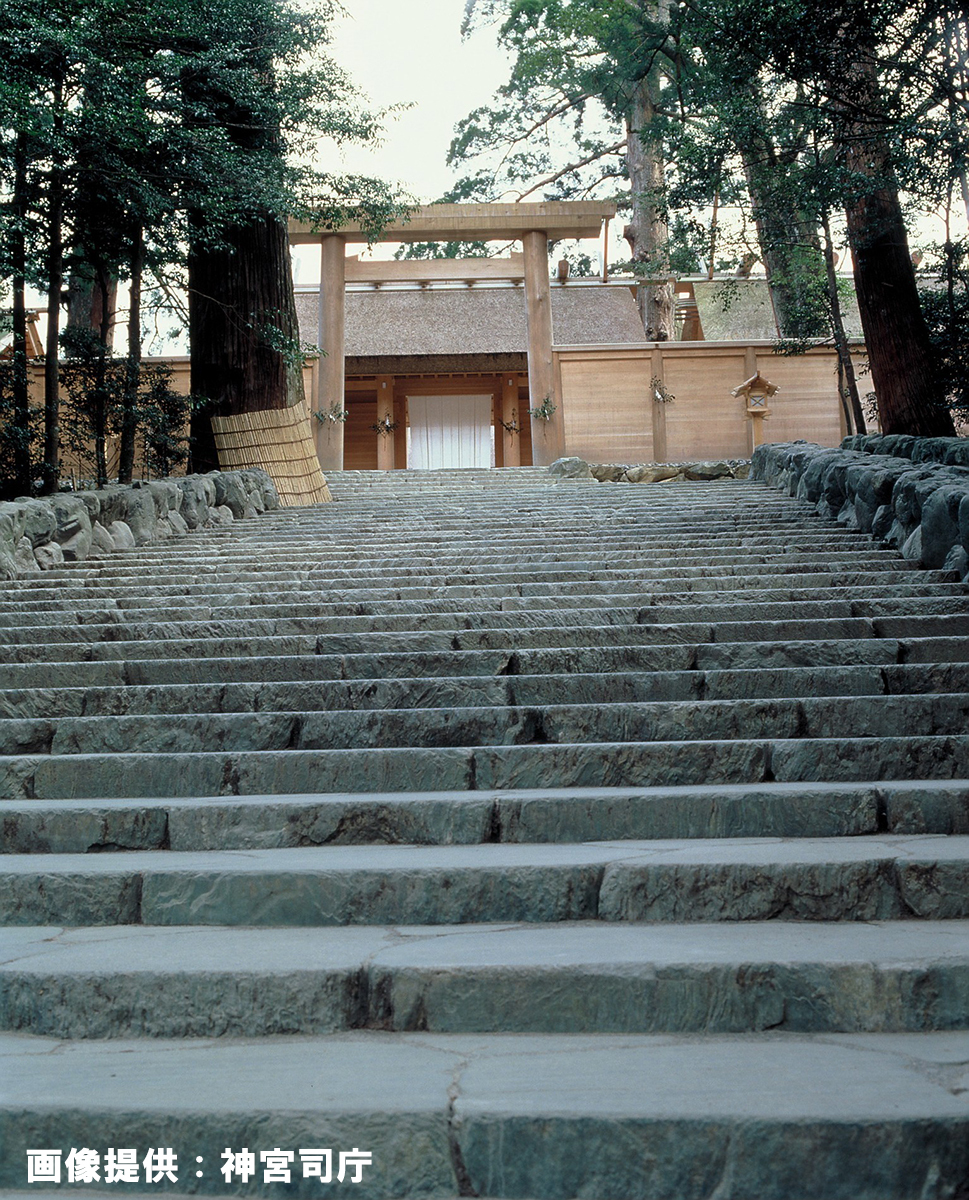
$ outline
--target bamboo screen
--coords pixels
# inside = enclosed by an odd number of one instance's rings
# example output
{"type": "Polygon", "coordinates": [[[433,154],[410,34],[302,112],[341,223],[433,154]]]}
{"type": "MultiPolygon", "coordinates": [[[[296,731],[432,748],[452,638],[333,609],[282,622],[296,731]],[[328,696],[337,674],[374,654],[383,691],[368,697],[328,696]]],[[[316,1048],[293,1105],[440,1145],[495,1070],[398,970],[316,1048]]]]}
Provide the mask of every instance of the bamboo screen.
{"type": "Polygon", "coordinates": [[[220,465],[225,470],[259,467],[267,472],[275,484],[281,506],[298,506],[329,502],[332,497],[318,460],[308,414],[301,404],[285,409],[270,409],[224,417],[212,417],[212,424],[220,465]]]}

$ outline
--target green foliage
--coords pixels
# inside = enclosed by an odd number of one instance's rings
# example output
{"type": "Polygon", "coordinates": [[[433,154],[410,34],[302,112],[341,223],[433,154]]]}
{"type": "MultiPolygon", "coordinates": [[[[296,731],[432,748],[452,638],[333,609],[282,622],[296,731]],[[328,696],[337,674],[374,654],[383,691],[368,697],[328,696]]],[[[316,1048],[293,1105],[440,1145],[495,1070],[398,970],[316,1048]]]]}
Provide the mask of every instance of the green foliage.
{"type": "Polygon", "coordinates": [[[14,418],[13,387],[13,365],[10,359],[0,359],[0,500],[13,499],[20,491],[15,482],[18,450],[26,446],[31,450],[32,476],[39,476],[41,468],[38,448],[42,443],[40,436],[42,432],[42,411],[32,405],[26,436],[14,418]]]}
{"type": "Polygon", "coordinates": [[[937,357],[941,383],[949,407],[964,413],[969,413],[969,299],[969,238],[949,243],[940,248],[944,266],[940,278],[922,278],[920,290],[920,299],[937,357]]]}
{"type": "Polygon", "coordinates": [[[550,397],[546,396],[540,405],[536,407],[527,409],[528,414],[534,418],[546,422],[550,421],[558,407],[551,401],[550,397]]]}
{"type": "Polygon", "coordinates": [[[697,275],[704,269],[704,262],[709,253],[711,242],[710,230],[695,217],[683,212],[675,212],[670,223],[670,270],[677,275],[697,275]]]}
{"type": "Polygon", "coordinates": [[[336,402],[328,408],[324,410],[315,410],[313,416],[320,424],[325,426],[329,423],[345,423],[349,416],[349,410],[343,407],[339,402],[336,402]]]}
{"type": "MultiPolygon", "coordinates": [[[[104,356],[99,341],[92,331],[73,330],[64,337],[70,353],[62,362],[60,374],[62,393],[61,421],[63,444],[87,469],[89,478],[97,478],[97,441],[121,434],[127,376],[127,361],[115,355],[104,356]]],[[[190,405],[189,398],[172,387],[171,372],[167,365],[147,362],[141,366],[139,385],[132,415],[141,443],[143,465],[149,475],[165,475],[188,458],[187,424],[190,405]]]]}
{"type": "Polygon", "coordinates": [[[284,328],[285,324],[284,313],[264,310],[259,313],[250,314],[249,327],[256,331],[260,343],[276,351],[292,370],[301,370],[305,363],[308,354],[319,351],[318,347],[311,347],[303,344],[298,335],[289,336],[284,328]]]}
{"type": "Polygon", "coordinates": [[[631,5],[624,0],[603,0],[591,5],[584,0],[485,0],[469,7],[479,21],[498,21],[498,39],[515,57],[509,80],[497,90],[494,104],[477,108],[459,123],[447,159],[453,165],[479,161],[484,165],[455,185],[455,198],[494,199],[508,189],[518,196],[557,199],[616,191],[615,181],[624,179],[625,117],[638,82],[657,70],[660,59],[666,59],[666,25],[652,19],[652,6],[631,5]]]}
{"type": "Polygon", "coordinates": [[[403,243],[394,254],[395,260],[429,260],[480,257],[492,257],[500,252],[500,248],[494,248],[491,244],[483,242],[450,241],[448,242],[425,242],[403,243]]]}
{"type": "Polygon", "coordinates": [[[141,385],[136,413],[136,420],[141,432],[144,466],[149,474],[163,477],[186,462],[189,450],[189,440],[186,433],[190,407],[190,399],[172,387],[170,370],[159,364],[146,364],[142,369],[141,385]]]}

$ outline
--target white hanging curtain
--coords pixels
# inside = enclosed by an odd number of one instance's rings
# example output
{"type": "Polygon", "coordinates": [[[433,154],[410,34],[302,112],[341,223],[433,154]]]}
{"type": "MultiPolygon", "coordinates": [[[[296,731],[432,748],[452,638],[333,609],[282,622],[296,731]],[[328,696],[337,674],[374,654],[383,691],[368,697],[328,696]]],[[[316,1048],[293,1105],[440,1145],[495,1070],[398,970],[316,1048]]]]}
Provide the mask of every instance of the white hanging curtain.
{"type": "Polygon", "coordinates": [[[409,433],[407,457],[408,467],[419,469],[435,469],[451,467],[489,467],[494,465],[494,442],[491,425],[492,399],[490,395],[408,396],[409,433]]]}

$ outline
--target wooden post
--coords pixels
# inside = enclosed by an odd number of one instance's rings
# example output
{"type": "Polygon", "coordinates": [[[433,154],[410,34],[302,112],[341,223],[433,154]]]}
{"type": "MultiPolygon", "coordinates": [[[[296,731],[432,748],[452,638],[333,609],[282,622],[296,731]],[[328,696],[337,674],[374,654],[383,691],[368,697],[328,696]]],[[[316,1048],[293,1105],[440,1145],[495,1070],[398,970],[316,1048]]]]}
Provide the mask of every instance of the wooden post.
{"type": "MultiPolygon", "coordinates": [[[[377,399],[377,424],[395,422],[394,407],[394,377],[387,375],[378,375],[376,379],[377,399]]],[[[395,432],[383,434],[377,433],[377,469],[382,470],[393,470],[395,465],[395,432]]]]}
{"type": "Polygon", "coordinates": [[[744,356],[744,367],[745,375],[749,378],[756,376],[758,369],[757,351],[756,347],[749,345],[745,347],[744,356]]]}
{"type": "Polygon", "coordinates": [[[552,357],[552,325],[548,260],[548,239],[546,231],[531,231],[523,235],[524,265],[528,335],[528,367],[530,407],[537,410],[546,401],[555,406],[555,411],[549,421],[531,417],[533,464],[546,466],[564,454],[564,427],[561,408],[561,398],[556,395],[552,357]]]}
{"type": "Polygon", "coordinates": [[[771,412],[766,409],[762,411],[748,412],[750,419],[750,442],[751,454],[760,445],[770,440],[765,434],[765,422],[771,412]]]}
{"type": "MultiPolygon", "coordinates": [[[[756,348],[748,345],[745,349],[744,371],[747,378],[753,378],[758,373],[757,353],[756,348]]],[[[754,419],[748,415],[750,454],[756,449],[763,432],[762,421],[754,419]]]]}
{"type": "MultiPolygon", "coordinates": [[[[502,379],[501,402],[501,420],[509,424],[521,421],[521,413],[519,405],[519,382],[517,376],[504,375],[502,379]]],[[[521,451],[520,435],[502,428],[503,465],[507,467],[518,467],[521,462],[521,451]]]]}
{"type": "Polygon", "coordinates": [[[649,388],[649,400],[652,412],[652,422],[653,460],[658,463],[664,463],[668,461],[666,413],[666,403],[656,399],[654,392],[655,387],[654,380],[664,383],[664,363],[662,350],[658,346],[651,352],[651,378],[649,388]]]}
{"type": "Polygon", "coordinates": [[[394,464],[396,469],[406,469],[408,465],[407,460],[407,420],[408,420],[406,395],[395,390],[394,404],[393,409],[394,414],[393,419],[397,426],[394,435],[394,464]]]}
{"type": "Polygon", "coordinates": [[[500,468],[504,466],[503,446],[504,442],[501,422],[502,418],[502,386],[499,380],[491,394],[493,433],[493,450],[495,467],[500,468]]]}
{"type": "MultiPolygon", "coordinates": [[[[321,265],[318,342],[325,355],[320,361],[320,382],[315,406],[324,413],[335,405],[341,408],[345,405],[344,371],[345,365],[345,240],[337,235],[324,235],[321,241],[321,265]]],[[[342,470],[344,456],[344,424],[338,421],[316,422],[317,450],[323,469],[342,470]]]]}
{"type": "MultiPolygon", "coordinates": [[[[310,407],[310,415],[321,409],[321,381],[322,359],[318,357],[313,360],[311,368],[310,407]]],[[[320,423],[314,418],[310,421],[314,428],[320,423]]]]}

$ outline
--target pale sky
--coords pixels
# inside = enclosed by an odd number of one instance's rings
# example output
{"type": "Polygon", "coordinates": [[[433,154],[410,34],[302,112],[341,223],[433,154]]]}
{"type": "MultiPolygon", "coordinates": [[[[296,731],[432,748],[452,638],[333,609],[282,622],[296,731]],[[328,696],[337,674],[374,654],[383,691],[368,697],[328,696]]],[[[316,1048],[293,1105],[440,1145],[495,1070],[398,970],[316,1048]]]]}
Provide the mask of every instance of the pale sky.
{"type": "Polygon", "coordinates": [[[486,102],[507,76],[510,62],[488,29],[463,42],[459,33],[465,0],[345,0],[348,16],[338,23],[332,55],[366,94],[375,108],[410,102],[414,107],[388,122],[386,142],[377,152],[347,151],[346,167],[402,183],[420,201],[433,201],[451,186],[454,176],[444,163],[455,123],[475,107],[486,102]]]}
{"type": "MultiPolygon", "coordinates": [[[[384,178],[421,203],[436,200],[453,185],[456,175],[444,164],[455,124],[472,109],[487,102],[508,73],[510,62],[487,30],[462,42],[460,30],[465,0],[345,0],[347,15],[335,24],[336,36],[329,53],[344,68],[375,110],[408,103],[411,107],[387,119],[385,141],[376,149],[345,147],[338,162],[319,165],[384,178]]],[[[318,253],[302,247],[294,254],[297,284],[318,280],[318,253]]],[[[395,247],[376,246],[376,257],[389,257],[395,247]]],[[[366,254],[362,246],[352,252],[366,254]]]]}
{"type": "MultiPolygon", "coordinates": [[[[348,15],[336,24],[336,37],[329,53],[345,69],[376,110],[407,102],[413,107],[387,120],[385,142],[375,150],[345,149],[341,168],[382,178],[397,184],[419,202],[431,202],[451,188],[459,174],[447,167],[445,160],[456,123],[476,107],[486,104],[509,75],[512,58],[496,45],[495,27],[483,28],[464,41],[459,33],[466,0],[343,0],[348,15]]],[[[300,247],[295,256],[297,284],[310,284],[319,279],[318,252],[300,247]]],[[[395,247],[375,246],[375,257],[390,257],[395,247]]],[[[351,252],[365,254],[367,249],[354,247],[351,252]]]]}

